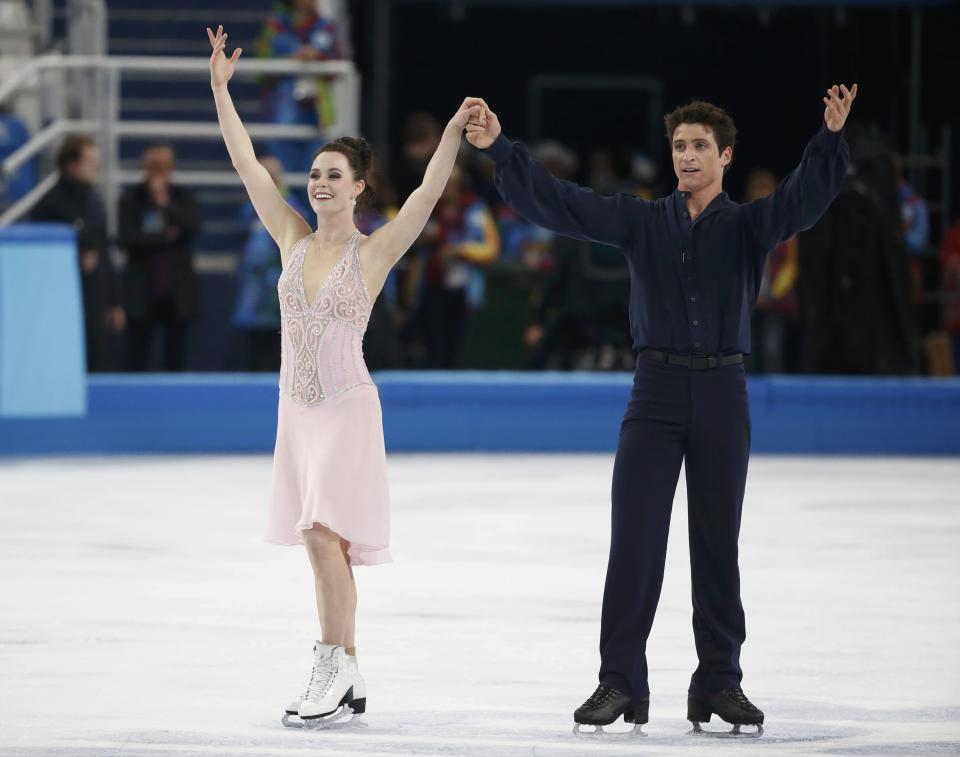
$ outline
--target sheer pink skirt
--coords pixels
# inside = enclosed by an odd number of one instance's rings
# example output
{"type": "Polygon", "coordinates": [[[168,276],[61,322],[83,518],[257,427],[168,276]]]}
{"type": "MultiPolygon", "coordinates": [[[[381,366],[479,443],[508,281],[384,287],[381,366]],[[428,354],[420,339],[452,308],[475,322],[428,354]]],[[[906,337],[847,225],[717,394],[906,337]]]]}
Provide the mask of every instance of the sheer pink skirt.
{"type": "Polygon", "coordinates": [[[277,433],[273,469],[273,485],[265,538],[268,542],[286,545],[303,544],[302,532],[317,524],[327,527],[349,543],[347,554],[351,565],[369,565],[390,562],[389,541],[390,515],[381,407],[376,386],[364,384],[351,389],[316,406],[304,407],[297,404],[284,393],[280,393],[277,433]]]}

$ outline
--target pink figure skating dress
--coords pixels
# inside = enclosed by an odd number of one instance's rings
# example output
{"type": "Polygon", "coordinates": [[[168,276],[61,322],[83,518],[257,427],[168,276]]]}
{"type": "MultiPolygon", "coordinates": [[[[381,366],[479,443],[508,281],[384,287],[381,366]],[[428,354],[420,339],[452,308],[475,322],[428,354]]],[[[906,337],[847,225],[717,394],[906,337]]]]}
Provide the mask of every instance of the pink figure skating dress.
{"type": "Polygon", "coordinates": [[[273,486],[265,540],[279,544],[303,544],[302,531],[320,523],[350,543],[347,553],[350,565],[368,565],[389,562],[389,504],[381,409],[378,392],[363,361],[362,342],[373,305],[361,275],[359,252],[360,234],[358,230],[346,245],[340,259],[312,303],[307,303],[302,280],[303,260],[312,235],[294,244],[278,283],[282,325],[282,339],[278,423],[273,469],[273,486]]]}

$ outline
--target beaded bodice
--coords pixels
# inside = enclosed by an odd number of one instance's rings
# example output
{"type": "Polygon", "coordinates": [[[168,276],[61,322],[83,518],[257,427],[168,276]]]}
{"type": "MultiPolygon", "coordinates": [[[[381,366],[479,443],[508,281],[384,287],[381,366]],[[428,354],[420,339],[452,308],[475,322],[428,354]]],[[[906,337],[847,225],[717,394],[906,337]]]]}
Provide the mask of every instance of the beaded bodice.
{"type": "Polygon", "coordinates": [[[278,281],[282,334],[280,390],[300,406],[314,406],[359,385],[373,383],[363,360],[362,340],[370,318],[372,303],[361,275],[359,253],[360,232],[356,231],[345,247],[339,260],[318,292],[313,302],[307,302],[302,275],[304,260],[312,235],[298,241],[291,250],[285,267],[278,281]]]}

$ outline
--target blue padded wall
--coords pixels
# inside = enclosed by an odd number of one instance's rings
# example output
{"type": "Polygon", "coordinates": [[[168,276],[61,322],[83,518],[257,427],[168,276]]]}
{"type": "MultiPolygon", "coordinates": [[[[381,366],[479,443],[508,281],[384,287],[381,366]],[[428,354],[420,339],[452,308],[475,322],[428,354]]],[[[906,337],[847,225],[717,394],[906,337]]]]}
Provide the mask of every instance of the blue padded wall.
{"type": "Polygon", "coordinates": [[[77,256],[75,229],[59,224],[23,224],[0,228],[0,417],[81,415],[86,410],[84,326],[81,287],[77,256]]]}
{"type": "MultiPolygon", "coordinates": [[[[619,423],[630,390],[631,374],[437,373],[385,372],[375,377],[380,389],[388,451],[609,452],[615,449],[619,423]]],[[[89,409],[86,417],[38,419],[0,418],[0,454],[271,452],[274,444],[278,390],[275,374],[195,374],[179,376],[96,376],[89,379],[89,409]]],[[[754,453],[960,455],[960,380],[757,377],[749,381],[754,453]]]]}

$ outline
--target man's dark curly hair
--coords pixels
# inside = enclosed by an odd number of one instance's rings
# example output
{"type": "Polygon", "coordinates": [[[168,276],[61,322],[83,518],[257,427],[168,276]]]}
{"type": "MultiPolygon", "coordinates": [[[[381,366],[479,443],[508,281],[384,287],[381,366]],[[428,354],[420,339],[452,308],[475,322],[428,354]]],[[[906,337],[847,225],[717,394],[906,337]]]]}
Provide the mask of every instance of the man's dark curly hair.
{"type": "MultiPolygon", "coordinates": [[[[736,127],[731,117],[721,108],[710,103],[702,101],[693,101],[667,114],[664,118],[667,140],[672,150],[673,135],[678,126],[683,123],[692,124],[700,124],[707,128],[714,136],[721,154],[728,147],[734,147],[736,138],[736,127]]],[[[729,169],[732,162],[724,168],[724,172],[729,169]]]]}

